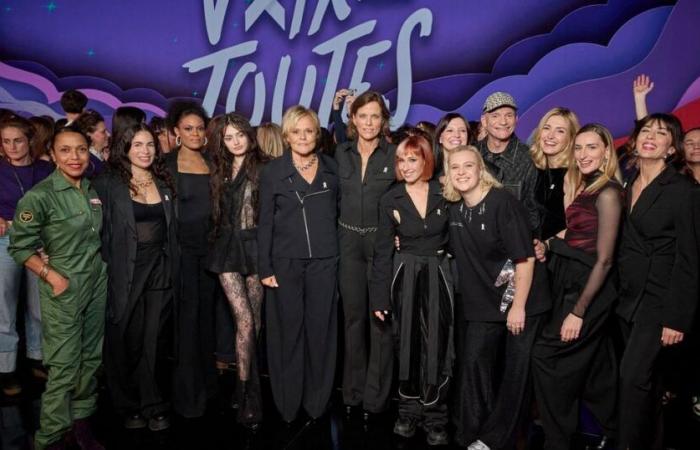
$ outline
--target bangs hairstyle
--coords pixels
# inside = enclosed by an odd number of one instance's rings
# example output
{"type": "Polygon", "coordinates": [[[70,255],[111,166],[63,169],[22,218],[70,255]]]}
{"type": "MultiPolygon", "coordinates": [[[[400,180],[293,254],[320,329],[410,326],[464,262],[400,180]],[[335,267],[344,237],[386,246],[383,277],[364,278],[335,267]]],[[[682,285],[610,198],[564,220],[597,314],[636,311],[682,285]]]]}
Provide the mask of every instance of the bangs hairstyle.
{"type": "Polygon", "coordinates": [[[399,162],[399,157],[403,156],[414,155],[423,159],[424,163],[423,170],[420,177],[421,181],[429,181],[433,175],[435,163],[431,147],[429,141],[425,137],[418,135],[412,135],[401,142],[397,147],[395,161],[395,167],[396,179],[399,181],[405,181],[400,172],[398,164],[399,162]]]}
{"type": "Polygon", "coordinates": [[[375,102],[379,105],[382,119],[382,125],[380,133],[380,137],[384,137],[388,136],[390,132],[389,127],[390,117],[390,113],[381,95],[375,91],[366,91],[357,97],[351,104],[349,114],[350,118],[347,125],[347,135],[349,139],[356,139],[358,135],[357,130],[352,119],[357,113],[360,108],[370,103],[375,102]]]}
{"type": "Polygon", "coordinates": [[[642,129],[655,123],[660,127],[666,128],[671,133],[671,145],[676,151],[667,159],[667,163],[675,163],[683,158],[683,135],[681,122],[675,115],[663,113],[654,113],[643,118],[636,122],[634,130],[627,144],[627,152],[633,162],[630,164],[636,164],[638,157],[636,153],[636,144],[642,129]]]}
{"type": "MultiPolygon", "coordinates": [[[[243,163],[239,169],[239,173],[244,176],[252,185],[252,205],[255,216],[255,222],[257,223],[258,202],[259,198],[258,191],[259,172],[262,166],[268,159],[258,146],[256,133],[247,118],[234,112],[215,117],[210,124],[209,151],[212,157],[214,168],[210,178],[212,218],[212,228],[209,239],[214,240],[220,233],[221,227],[230,225],[231,218],[226,216],[223,209],[224,198],[227,194],[226,185],[234,181],[232,176],[234,161],[234,156],[227,148],[224,139],[228,126],[232,127],[235,131],[243,133],[247,139],[248,145],[243,163]]],[[[240,196],[240,192],[233,195],[240,196]]]]}
{"type": "MultiPolygon", "coordinates": [[[[607,128],[599,124],[593,123],[584,125],[575,135],[574,140],[583,133],[590,132],[597,134],[601,139],[606,148],[607,155],[604,158],[603,163],[599,170],[600,176],[582,191],[590,194],[598,192],[601,189],[610,181],[615,181],[621,184],[621,175],[619,168],[617,153],[615,149],[613,137],[607,128]]],[[[578,167],[574,158],[572,157],[564,180],[565,204],[568,205],[573,201],[584,182],[584,177],[578,167]]]]}
{"type": "Polygon", "coordinates": [[[549,168],[568,168],[573,157],[573,145],[576,134],[580,127],[579,121],[575,113],[566,108],[560,107],[555,107],[547,112],[542,118],[539,123],[534,134],[532,142],[533,142],[530,152],[534,165],[539,169],[543,170],[549,168]],[[552,159],[551,166],[540,145],[540,139],[547,121],[553,116],[559,116],[566,120],[568,124],[568,131],[567,135],[568,141],[567,145],[556,155],[552,159]]]}
{"type": "Polygon", "coordinates": [[[443,194],[444,198],[449,201],[454,202],[458,201],[462,199],[461,193],[455,188],[451,180],[451,174],[450,161],[456,154],[468,152],[474,155],[479,169],[479,183],[482,189],[494,188],[501,188],[502,184],[488,171],[480,152],[475,146],[468,145],[466,146],[460,146],[446,153],[444,166],[445,174],[445,184],[443,194]]]}
{"type": "Polygon", "coordinates": [[[282,120],[282,135],[286,145],[289,145],[287,136],[291,133],[292,130],[303,117],[309,117],[313,121],[316,134],[316,144],[318,144],[321,132],[319,119],[315,111],[312,110],[301,105],[296,105],[287,109],[284,114],[282,120]]]}

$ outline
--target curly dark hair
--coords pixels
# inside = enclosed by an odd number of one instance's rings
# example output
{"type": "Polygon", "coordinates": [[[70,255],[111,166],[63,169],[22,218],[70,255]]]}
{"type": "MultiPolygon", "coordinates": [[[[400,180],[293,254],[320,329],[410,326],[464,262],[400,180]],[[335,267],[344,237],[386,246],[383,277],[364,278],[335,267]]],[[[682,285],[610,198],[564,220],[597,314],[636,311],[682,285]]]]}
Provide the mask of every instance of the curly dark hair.
{"type": "Polygon", "coordinates": [[[120,178],[129,188],[132,193],[136,196],[137,191],[135,186],[131,182],[132,177],[131,164],[128,155],[131,148],[132,141],[137,133],[143,131],[148,132],[153,138],[156,150],[156,155],[152,164],[149,169],[155,179],[162,180],[175,196],[175,187],[171,176],[165,165],[162,152],[157,137],[150,127],[144,123],[132,124],[123,129],[119,137],[110,147],[110,157],[107,162],[107,168],[110,173],[120,178]]]}
{"type": "Polygon", "coordinates": [[[205,126],[206,127],[210,119],[204,108],[197,102],[186,100],[178,100],[173,102],[170,106],[166,117],[166,121],[169,129],[174,132],[175,128],[183,117],[190,115],[195,115],[201,118],[205,126]]]}
{"type": "Polygon", "coordinates": [[[257,215],[258,205],[258,193],[257,186],[261,165],[269,160],[269,156],[264,153],[257,144],[256,132],[245,117],[236,113],[229,113],[214,119],[215,126],[211,131],[209,139],[208,151],[212,158],[214,169],[210,178],[212,201],[212,218],[213,226],[211,237],[216,237],[222,225],[229,225],[229,217],[222,217],[222,206],[225,184],[233,181],[232,175],[234,158],[233,154],[227,149],[224,140],[226,128],[230,126],[244,133],[249,143],[246,157],[241,168],[246,177],[256,188],[253,192],[253,206],[257,215]]]}

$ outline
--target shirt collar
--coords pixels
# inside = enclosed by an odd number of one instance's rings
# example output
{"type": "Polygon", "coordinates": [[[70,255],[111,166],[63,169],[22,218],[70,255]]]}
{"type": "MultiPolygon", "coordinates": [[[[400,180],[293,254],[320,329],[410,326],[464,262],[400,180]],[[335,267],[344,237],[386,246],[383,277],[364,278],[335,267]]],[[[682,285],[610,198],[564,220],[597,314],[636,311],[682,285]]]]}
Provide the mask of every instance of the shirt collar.
{"type": "MultiPolygon", "coordinates": [[[[50,176],[52,181],[54,191],[60,191],[65,190],[71,188],[75,188],[75,186],[68,182],[68,181],[57,167],[50,176]]],[[[82,177],[80,185],[82,191],[87,192],[90,186],[90,182],[87,177],[82,177]]]]}
{"type": "MultiPolygon", "coordinates": [[[[385,156],[388,152],[389,145],[384,136],[380,136],[378,144],[375,150],[380,150],[385,156]]],[[[358,144],[358,140],[355,140],[351,146],[347,149],[359,155],[358,144]]]]}

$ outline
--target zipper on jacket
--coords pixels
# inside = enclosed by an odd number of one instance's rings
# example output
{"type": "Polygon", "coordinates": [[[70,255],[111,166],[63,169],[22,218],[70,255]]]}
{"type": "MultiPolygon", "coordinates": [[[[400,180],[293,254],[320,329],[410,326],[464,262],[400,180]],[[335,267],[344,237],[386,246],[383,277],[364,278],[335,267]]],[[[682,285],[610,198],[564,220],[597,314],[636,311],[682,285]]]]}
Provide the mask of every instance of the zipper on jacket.
{"type": "Polygon", "coordinates": [[[330,189],[327,189],[320,191],[309,194],[302,197],[297,190],[295,193],[302,206],[302,214],[304,222],[306,238],[307,240],[307,245],[309,254],[309,258],[313,258],[312,253],[307,217],[305,212],[305,208],[304,201],[307,197],[310,197],[314,195],[325,193],[330,191],[330,189]]]}

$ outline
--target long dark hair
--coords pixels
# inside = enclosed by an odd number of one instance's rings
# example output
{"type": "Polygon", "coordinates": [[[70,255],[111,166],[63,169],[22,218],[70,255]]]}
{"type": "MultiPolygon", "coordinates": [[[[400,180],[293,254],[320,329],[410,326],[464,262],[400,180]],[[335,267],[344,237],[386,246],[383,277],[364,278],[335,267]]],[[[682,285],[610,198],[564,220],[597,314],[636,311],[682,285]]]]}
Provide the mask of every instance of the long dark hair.
{"type": "Polygon", "coordinates": [[[467,140],[466,145],[473,145],[475,139],[471,131],[468,121],[459,113],[455,112],[451,112],[444,115],[439,121],[435,128],[432,144],[433,144],[433,155],[435,159],[435,166],[438,171],[443,170],[444,159],[443,154],[444,152],[442,146],[439,141],[441,135],[445,130],[451,121],[455,119],[460,119],[465,123],[467,130],[467,140]]]}
{"type": "Polygon", "coordinates": [[[268,156],[259,148],[255,132],[246,117],[236,113],[228,113],[215,122],[215,126],[211,133],[208,148],[213,161],[214,169],[210,178],[210,182],[212,197],[212,218],[213,224],[212,237],[217,236],[222,225],[229,225],[229,217],[222,217],[222,206],[225,184],[233,181],[232,176],[234,157],[224,144],[224,136],[227,127],[231,126],[245,134],[248,141],[248,149],[242,167],[238,170],[243,173],[248,181],[253,184],[253,208],[257,215],[258,203],[258,192],[257,188],[261,164],[269,160],[268,156]]]}
{"type": "Polygon", "coordinates": [[[129,125],[122,129],[119,138],[112,143],[110,150],[110,157],[107,162],[108,171],[120,178],[122,182],[129,187],[131,193],[136,195],[137,191],[135,186],[131,183],[132,176],[131,167],[131,162],[128,156],[134,138],[137,133],[143,131],[147,132],[152,136],[156,150],[155,158],[149,169],[153,177],[165,183],[175,196],[175,190],[173,180],[165,166],[158,138],[149,126],[144,123],[138,123],[129,125]]]}

